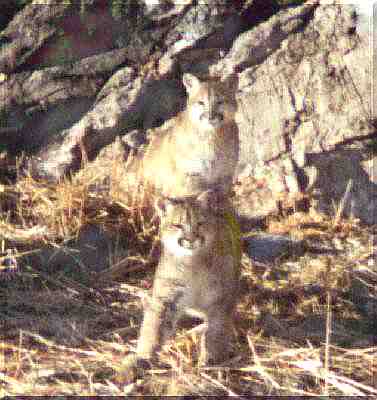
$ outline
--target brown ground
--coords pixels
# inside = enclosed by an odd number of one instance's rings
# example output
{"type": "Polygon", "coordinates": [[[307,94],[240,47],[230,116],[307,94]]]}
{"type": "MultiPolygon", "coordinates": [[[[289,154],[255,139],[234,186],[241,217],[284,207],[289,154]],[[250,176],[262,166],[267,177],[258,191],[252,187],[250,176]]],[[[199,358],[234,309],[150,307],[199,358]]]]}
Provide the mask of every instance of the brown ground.
{"type": "Polygon", "coordinates": [[[123,188],[121,168],[114,163],[110,179],[106,178],[102,169],[87,167],[73,179],[57,185],[38,183],[29,178],[19,180],[15,186],[0,186],[0,263],[1,347],[0,378],[2,395],[59,395],[190,394],[199,396],[208,394],[265,395],[377,395],[377,289],[377,274],[371,240],[377,227],[364,227],[357,221],[328,218],[313,212],[306,214],[299,213],[267,219],[265,232],[287,234],[304,242],[304,252],[300,254],[284,254],[277,262],[265,265],[251,262],[245,252],[243,257],[242,296],[238,309],[237,328],[239,355],[225,366],[203,369],[196,368],[197,333],[184,329],[161,350],[159,368],[148,372],[134,384],[125,385],[121,371],[124,356],[134,349],[142,313],[140,297],[151,284],[158,251],[156,244],[157,226],[150,209],[134,206],[134,192],[123,188]],[[97,253],[91,243],[102,247],[97,253]]]}

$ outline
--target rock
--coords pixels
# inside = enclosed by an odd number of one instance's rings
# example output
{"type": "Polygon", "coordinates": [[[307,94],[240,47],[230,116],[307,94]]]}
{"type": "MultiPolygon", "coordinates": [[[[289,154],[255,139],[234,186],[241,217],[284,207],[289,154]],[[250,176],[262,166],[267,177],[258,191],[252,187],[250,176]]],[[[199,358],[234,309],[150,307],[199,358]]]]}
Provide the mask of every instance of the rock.
{"type": "MultiPolygon", "coordinates": [[[[117,87],[118,78],[106,85],[92,109],[80,121],[61,133],[61,139],[41,151],[33,166],[33,174],[56,180],[72,169],[78,169],[81,165],[82,151],[84,151],[89,160],[93,160],[101,149],[112,142],[119,133],[134,132],[135,128],[141,129],[143,133],[148,128],[161,125],[164,120],[170,118],[182,108],[185,101],[184,92],[180,82],[168,79],[157,81],[151,78],[146,80],[142,75],[132,81],[133,73],[131,69],[126,69],[129,74],[129,81],[125,86],[117,87]],[[165,101],[158,101],[161,97],[165,101]]],[[[124,83],[125,78],[121,77],[124,83]]]]}
{"type": "MultiPolygon", "coordinates": [[[[33,175],[49,179],[56,180],[63,176],[68,170],[80,168],[83,154],[91,160],[97,155],[100,149],[113,141],[119,132],[122,119],[124,115],[124,110],[131,106],[135,100],[141,88],[141,81],[137,80],[131,83],[131,79],[133,72],[131,69],[127,69],[130,79],[127,85],[118,90],[114,90],[110,95],[97,102],[87,114],[71,127],[62,131],[57,139],[46,148],[42,149],[38,155],[33,161],[33,166],[32,171],[33,175]]],[[[131,113],[132,120],[130,124],[134,121],[134,117],[131,113]]]]}
{"type": "MultiPolygon", "coordinates": [[[[277,199],[270,187],[263,176],[260,179],[249,171],[246,167],[242,174],[238,177],[237,184],[234,189],[235,193],[234,204],[239,218],[261,220],[276,211],[277,207],[277,199]]],[[[249,165],[250,169],[251,169],[250,163],[249,165]]]]}
{"type": "MultiPolygon", "coordinates": [[[[88,280],[92,272],[100,272],[110,267],[111,255],[114,255],[114,248],[116,240],[116,235],[105,231],[99,226],[92,224],[87,224],[82,227],[78,235],[77,239],[71,240],[58,247],[49,245],[42,247],[37,255],[30,254],[25,256],[19,263],[24,264],[26,259],[30,264],[40,265],[46,270],[50,272],[63,271],[69,276],[70,275],[76,280],[88,280]]],[[[127,253],[127,245],[123,239],[117,246],[116,252],[118,257],[126,257],[127,253]]]]}
{"type": "MultiPolygon", "coordinates": [[[[333,152],[353,148],[359,143],[370,141],[376,129],[371,122],[371,63],[368,43],[357,36],[352,30],[354,21],[348,9],[336,5],[322,6],[311,2],[298,7],[285,9],[267,21],[242,34],[237,38],[228,54],[216,67],[223,66],[227,73],[233,70],[240,70],[239,112],[237,118],[239,124],[241,147],[239,173],[263,183],[251,197],[250,215],[255,217],[276,210],[281,198],[288,202],[309,191],[313,180],[313,164],[306,163],[307,159],[314,160],[316,154],[327,160],[333,159],[333,152]],[[267,200],[260,205],[254,200],[259,198],[267,200]]],[[[366,178],[353,188],[353,212],[365,222],[373,223],[374,193],[366,178]]],[[[323,211],[331,211],[322,204],[339,203],[339,193],[344,193],[345,188],[344,179],[338,176],[339,171],[332,176],[330,189],[328,180],[319,182],[318,178],[314,178],[323,211]]],[[[359,159],[368,158],[365,146],[358,146],[359,159]]],[[[350,215],[347,207],[343,216],[350,215]]]]}
{"type": "MultiPolygon", "coordinates": [[[[186,106],[186,92],[180,80],[174,79],[151,79],[145,82],[132,106],[131,113],[138,116],[138,120],[136,126],[144,132],[148,129],[162,125],[164,121],[168,120],[174,116],[186,106]]],[[[123,124],[128,126],[127,115],[123,120],[123,124]]]]}
{"type": "Polygon", "coordinates": [[[371,180],[374,171],[364,169],[362,164],[363,160],[363,152],[357,150],[342,150],[330,152],[307,154],[306,169],[313,168],[309,189],[313,194],[313,206],[321,212],[333,215],[348,216],[352,216],[368,223],[377,223],[376,203],[377,205],[377,184],[371,180]]]}
{"type": "Polygon", "coordinates": [[[297,8],[281,11],[272,17],[267,21],[239,35],[234,42],[226,57],[220,61],[219,65],[214,66],[213,69],[224,70],[225,76],[234,72],[240,72],[251,66],[261,64],[280,47],[282,43],[290,34],[294,34],[297,30],[302,29],[306,24],[307,19],[317,6],[314,2],[297,8]]]}
{"type": "Polygon", "coordinates": [[[352,280],[351,293],[352,301],[355,305],[359,312],[368,319],[374,325],[377,317],[377,299],[373,289],[373,283],[375,283],[375,274],[364,274],[356,271],[356,276],[352,280]],[[370,286],[365,284],[365,279],[367,280],[369,278],[371,283],[370,286]]]}
{"type": "Polygon", "coordinates": [[[22,65],[45,41],[49,39],[56,33],[57,29],[56,21],[72,9],[72,5],[68,2],[51,0],[46,0],[43,8],[34,4],[30,4],[17,14],[4,30],[0,33],[0,41],[2,45],[0,55],[0,72],[7,74],[14,71],[16,67],[22,65]],[[38,21],[38,29],[35,29],[35,21],[38,21]]]}
{"type": "MultiPolygon", "coordinates": [[[[242,25],[240,17],[241,9],[232,2],[226,0],[222,0],[212,4],[201,2],[196,5],[186,5],[185,10],[170,31],[166,34],[164,54],[159,61],[159,73],[163,75],[174,72],[177,65],[181,72],[189,72],[199,74],[203,74],[208,73],[209,66],[219,60],[221,56],[221,52],[232,42],[240,30],[242,25]]],[[[180,3],[182,8],[184,3],[180,3]]]]}
{"type": "Polygon", "coordinates": [[[233,3],[226,0],[221,0],[216,2],[216,4],[211,4],[204,2],[200,2],[196,4],[191,3],[182,14],[177,24],[168,32],[166,39],[166,45],[169,47],[174,44],[179,47],[182,45],[176,42],[180,40],[185,41],[185,47],[189,47],[192,46],[200,40],[215,32],[218,29],[222,28],[225,21],[228,17],[237,13],[237,9],[235,8],[233,3]]]}
{"type": "Polygon", "coordinates": [[[285,236],[268,234],[259,234],[244,238],[244,247],[249,257],[254,261],[262,263],[272,263],[284,256],[303,254],[304,248],[303,242],[285,236]]]}
{"type": "MultiPolygon", "coordinates": [[[[0,133],[2,138],[2,144],[13,154],[19,154],[21,150],[29,154],[35,154],[41,150],[42,160],[48,156],[48,146],[55,148],[63,139],[65,132],[85,116],[92,106],[96,95],[104,83],[104,76],[124,61],[124,54],[119,50],[111,52],[111,57],[103,55],[94,56],[77,62],[72,65],[47,68],[39,71],[14,74],[3,83],[0,92],[0,111],[3,115],[3,122],[5,126],[0,133]]],[[[75,146],[80,139],[73,141],[71,137],[71,145],[75,146]]],[[[132,76],[132,69],[127,68],[128,76],[132,76]]],[[[40,170],[36,175],[43,175],[40,170]]],[[[37,157],[34,164],[38,164],[37,157]]]]}

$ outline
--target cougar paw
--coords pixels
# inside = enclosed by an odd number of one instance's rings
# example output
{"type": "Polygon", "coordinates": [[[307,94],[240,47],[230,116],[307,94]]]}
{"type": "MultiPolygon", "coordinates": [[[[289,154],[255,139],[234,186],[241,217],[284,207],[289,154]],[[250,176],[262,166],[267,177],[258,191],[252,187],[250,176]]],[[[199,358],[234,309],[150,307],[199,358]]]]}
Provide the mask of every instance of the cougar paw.
{"type": "Polygon", "coordinates": [[[131,354],[126,357],[122,364],[119,380],[124,384],[128,384],[136,382],[139,379],[143,378],[145,372],[151,368],[151,364],[149,360],[140,357],[135,354],[131,354]]]}

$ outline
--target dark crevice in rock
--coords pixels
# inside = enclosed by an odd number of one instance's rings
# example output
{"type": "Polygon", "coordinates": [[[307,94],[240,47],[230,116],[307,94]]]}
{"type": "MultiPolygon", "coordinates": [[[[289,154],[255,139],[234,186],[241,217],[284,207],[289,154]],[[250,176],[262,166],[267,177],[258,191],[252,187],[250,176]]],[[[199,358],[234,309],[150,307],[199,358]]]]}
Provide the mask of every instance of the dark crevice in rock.
{"type": "Polygon", "coordinates": [[[303,194],[307,188],[309,183],[309,179],[305,173],[303,168],[300,168],[297,163],[292,157],[291,159],[292,165],[294,174],[295,174],[299,188],[299,189],[303,194]]]}
{"type": "Polygon", "coordinates": [[[241,15],[242,21],[241,29],[240,33],[246,31],[263,22],[267,20],[279,10],[279,6],[275,0],[257,0],[253,1],[252,5],[245,10],[241,15]]]}
{"type": "Polygon", "coordinates": [[[21,3],[14,1],[4,1],[6,2],[2,2],[1,6],[0,21],[0,32],[4,29],[5,29],[8,24],[12,19],[16,13],[20,11],[25,5],[22,5],[21,3]]]}
{"type": "MultiPolygon", "coordinates": [[[[283,131],[283,137],[285,145],[286,150],[284,154],[292,154],[292,139],[295,135],[297,131],[300,126],[300,112],[298,111],[294,94],[292,92],[291,88],[288,87],[288,91],[291,101],[291,103],[296,113],[295,117],[291,120],[285,122],[285,128],[283,131]]],[[[303,169],[299,167],[297,163],[293,157],[290,157],[294,174],[299,187],[299,189],[302,193],[306,190],[309,180],[305,173],[303,169]]]]}

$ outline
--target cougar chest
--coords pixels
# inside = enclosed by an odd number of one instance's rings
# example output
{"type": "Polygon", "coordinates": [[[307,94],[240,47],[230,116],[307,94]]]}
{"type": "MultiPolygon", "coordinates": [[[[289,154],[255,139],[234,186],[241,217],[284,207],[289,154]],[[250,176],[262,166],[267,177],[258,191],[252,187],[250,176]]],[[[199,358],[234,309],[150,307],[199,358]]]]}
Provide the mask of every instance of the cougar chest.
{"type": "Polygon", "coordinates": [[[228,174],[228,167],[224,161],[223,150],[218,136],[218,132],[214,129],[201,132],[199,131],[190,132],[189,134],[180,136],[177,143],[181,150],[182,156],[177,159],[177,167],[184,173],[188,175],[196,175],[201,177],[206,180],[211,181],[225,174],[228,174]]]}

